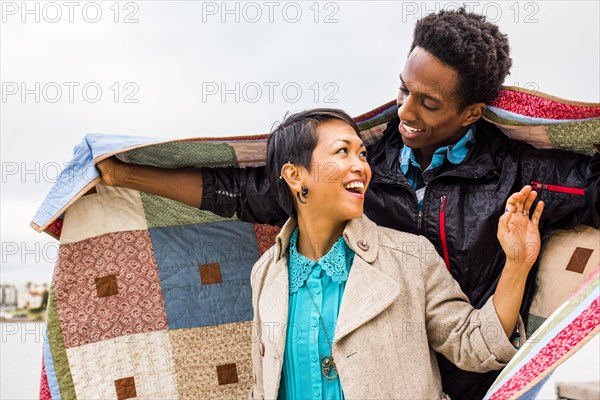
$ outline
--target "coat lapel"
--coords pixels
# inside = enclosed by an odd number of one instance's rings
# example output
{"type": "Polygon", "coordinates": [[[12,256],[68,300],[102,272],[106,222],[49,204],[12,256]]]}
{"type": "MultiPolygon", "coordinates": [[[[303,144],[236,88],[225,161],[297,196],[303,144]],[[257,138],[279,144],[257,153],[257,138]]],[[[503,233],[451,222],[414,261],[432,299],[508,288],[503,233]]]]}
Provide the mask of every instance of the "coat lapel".
{"type": "Polygon", "coordinates": [[[291,217],[284,225],[281,230],[276,239],[275,265],[270,267],[265,278],[265,285],[262,290],[260,295],[258,304],[259,316],[262,323],[261,329],[267,333],[263,336],[268,343],[264,344],[272,346],[280,361],[283,362],[286,338],[288,317],[289,293],[289,276],[287,250],[290,238],[297,225],[297,221],[291,217]]]}
{"type": "Polygon", "coordinates": [[[352,265],[346,285],[341,305],[337,323],[338,327],[334,342],[337,342],[347,335],[372,319],[382,312],[393,303],[400,293],[400,286],[394,280],[384,273],[366,262],[357,254],[352,265]]]}
{"type": "MultiPolygon", "coordinates": [[[[377,258],[378,248],[377,228],[375,224],[364,216],[350,221],[346,227],[344,234],[347,243],[355,253],[354,261],[349,274],[338,316],[338,329],[334,339],[335,343],[388,308],[400,294],[400,285],[386,274],[370,264],[377,258]]],[[[278,248],[276,255],[276,264],[269,272],[259,300],[259,307],[260,317],[263,322],[262,330],[269,329],[268,335],[265,340],[269,340],[280,359],[283,360],[285,346],[289,299],[289,285],[288,260],[286,252],[291,234],[297,224],[295,220],[290,219],[284,226],[277,238],[278,248]]]]}

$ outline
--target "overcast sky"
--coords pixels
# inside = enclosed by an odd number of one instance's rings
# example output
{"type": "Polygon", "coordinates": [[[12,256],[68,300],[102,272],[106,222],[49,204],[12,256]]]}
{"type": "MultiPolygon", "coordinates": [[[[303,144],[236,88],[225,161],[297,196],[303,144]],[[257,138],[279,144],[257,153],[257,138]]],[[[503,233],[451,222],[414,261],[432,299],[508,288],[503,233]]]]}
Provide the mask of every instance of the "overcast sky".
{"type": "MultiPolygon", "coordinates": [[[[330,2],[203,2],[195,1],[73,2],[26,2],[3,1],[0,34],[1,114],[0,118],[2,171],[1,208],[2,261],[0,280],[5,283],[23,280],[49,281],[57,247],[56,242],[45,234],[37,234],[28,225],[64,163],[70,160],[73,148],[86,133],[125,134],[174,138],[265,133],[285,112],[321,106],[341,107],[355,116],[394,98],[417,18],[441,8],[455,8],[458,3],[370,1],[330,2]]],[[[600,102],[599,10],[598,1],[507,2],[466,2],[469,7],[495,21],[510,38],[513,63],[512,72],[505,83],[540,90],[563,98],[600,102]]]]}

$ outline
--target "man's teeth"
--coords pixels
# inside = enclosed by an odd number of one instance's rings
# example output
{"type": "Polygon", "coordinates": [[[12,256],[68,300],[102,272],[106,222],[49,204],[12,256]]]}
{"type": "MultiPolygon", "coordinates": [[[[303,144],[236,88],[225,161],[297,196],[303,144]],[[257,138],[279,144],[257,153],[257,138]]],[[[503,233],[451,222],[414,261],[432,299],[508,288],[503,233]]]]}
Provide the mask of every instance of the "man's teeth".
{"type": "Polygon", "coordinates": [[[406,125],[404,125],[405,129],[409,132],[413,133],[415,132],[419,132],[423,130],[421,129],[416,129],[406,125]]]}
{"type": "Polygon", "coordinates": [[[345,185],[343,186],[347,189],[359,189],[362,193],[362,191],[364,188],[364,183],[360,182],[352,182],[345,185]]]}

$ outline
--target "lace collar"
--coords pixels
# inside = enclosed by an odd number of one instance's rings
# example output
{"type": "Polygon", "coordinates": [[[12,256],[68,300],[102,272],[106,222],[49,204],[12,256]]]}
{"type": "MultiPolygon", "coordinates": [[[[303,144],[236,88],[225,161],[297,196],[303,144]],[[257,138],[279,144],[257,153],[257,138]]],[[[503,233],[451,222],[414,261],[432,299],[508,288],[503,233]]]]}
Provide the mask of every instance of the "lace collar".
{"type": "Polygon", "coordinates": [[[289,290],[290,294],[298,291],[304,284],[310,274],[313,267],[320,266],[331,279],[334,282],[340,284],[348,279],[348,271],[352,263],[355,254],[347,245],[342,236],[339,237],[328,253],[316,261],[307,258],[298,252],[297,248],[298,230],[297,226],[290,238],[289,253],[289,290]]]}

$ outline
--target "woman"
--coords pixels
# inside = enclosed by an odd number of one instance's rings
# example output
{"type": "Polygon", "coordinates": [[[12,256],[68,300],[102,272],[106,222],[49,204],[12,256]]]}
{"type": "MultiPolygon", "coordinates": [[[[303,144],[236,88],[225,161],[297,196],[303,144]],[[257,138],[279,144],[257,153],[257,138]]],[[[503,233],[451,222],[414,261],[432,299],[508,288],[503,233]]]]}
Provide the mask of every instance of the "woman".
{"type": "Polygon", "coordinates": [[[544,205],[539,202],[530,220],[528,215],[536,195],[529,185],[511,196],[499,221],[498,238],[508,258],[494,296],[479,310],[473,309],[430,242],[423,237],[379,227],[363,215],[363,202],[371,177],[365,146],[351,117],[339,110],[319,109],[291,115],[270,136],[267,149],[267,174],[281,206],[290,216],[277,238],[276,243],[254,266],[251,277],[254,313],[253,351],[254,385],[250,398],[337,399],[439,398],[443,396],[435,351],[442,353],[462,369],[482,372],[503,367],[517,351],[508,338],[514,331],[528,273],[539,253],[540,241],[537,225],[544,205]]]}

